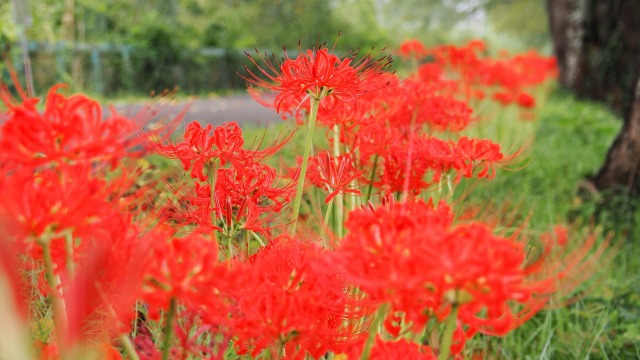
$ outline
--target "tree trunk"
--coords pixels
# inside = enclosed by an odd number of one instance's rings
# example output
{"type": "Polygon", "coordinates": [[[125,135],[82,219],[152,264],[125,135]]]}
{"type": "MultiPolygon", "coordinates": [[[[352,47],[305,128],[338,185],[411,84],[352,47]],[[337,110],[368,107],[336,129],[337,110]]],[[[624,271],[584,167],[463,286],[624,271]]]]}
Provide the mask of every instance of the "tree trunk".
{"type": "Polygon", "coordinates": [[[635,195],[640,194],[640,180],[637,174],[640,163],[640,77],[637,77],[633,100],[630,108],[625,118],[624,126],[609,150],[605,163],[599,172],[592,180],[595,186],[599,189],[619,188],[626,189],[630,194],[635,195]]]}
{"type": "Polygon", "coordinates": [[[551,34],[560,72],[560,83],[582,98],[604,102],[625,120],[623,128],[610,149],[605,163],[600,171],[592,180],[598,189],[602,189],[623,186],[634,193],[638,193],[640,180],[635,176],[640,158],[640,0],[547,0],[547,6],[550,18],[551,34]]]}

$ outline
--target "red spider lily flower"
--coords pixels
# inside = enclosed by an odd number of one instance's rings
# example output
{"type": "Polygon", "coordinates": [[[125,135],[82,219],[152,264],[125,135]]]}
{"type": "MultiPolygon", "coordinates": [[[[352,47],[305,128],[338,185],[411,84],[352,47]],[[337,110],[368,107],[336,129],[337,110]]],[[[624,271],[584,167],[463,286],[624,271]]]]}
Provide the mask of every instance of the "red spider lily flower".
{"type": "Polygon", "coordinates": [[[329,193],[325,199],[326,204],[334,197],[339,194],[351,193],[360,195],[360,191],[350,187],[352,182],[360,178],[364,171],[359,171],[355,169],[351,155],[346,154],[335,158],[325,151],[316,156],[310,160],[307,176],[312,183],[320,188],[326,189],[329,193]]]}
{"type": "Polygon", "coordinates": [[[145,146],[151,151],[165,157],[179,159],[182,163],[185,170],[191,169],[191,177],[197,179],[202,182],[207,181],[208,177],[204,170],[207,165],[214,165],[213,161],[219,161],[219,167],[229,163],[239,168],[247,164],[259,162],[281,149],[293,135],[275,141],[268,147],[262,150],[243,149],[244,142],[242,131],[236,122],[229,122],[215,128],[209,124],[204,128],[197,122],[192,122],[187,127],[184,137],[184,141],[177,144],[163,143],[164,138],[153,133],[149,135],[142,135],[145,146]]]}
{"type": "Polygon", "coordinates": [[[128,154],[136,144],[131,136],[133,128],[131,121],[124,117],[117,115],[112,108],[110,118],[103,119],[102,106],[97,102],[83,95],[75,95],[67,97],[57,93],[62,85],[52,87],[46,98],[44,113],[39,112],[36,107],[38,99],[25,98],[22,103],[14,104],[6,93],[1,97],[8,109],[7,120],[0,128],[0,167],[11,168],[18,166],[34,167],[61,162],[79,163],[88,162],[109,162],[113,164],[128,154]]]}
{"type": "MultiPolygon", "coordinates": [[[[87,349],[83,349],[81,353],[83,357],[90,358],[95,358],[105,360],[122,360],[123,358],[119,351],[108,343],[101,343],[96,345],[91,346],[87,349]]],[[[35,346],[39,349],[39,360],[61,360],[59,349],[57,345],[52,343],[39,343],[35,346]]],[[[79,356],[79,354],[75,352],[75,356],[79,356]]]]}
{"type": "Polygon", "coordinates": [[[412,40],[407,40],[400,44],[399,51],[400,56],[408,59],[413,58],[418,60],[428,55],[427,49],[425,47],[422,42],[416,39],[410,39],[412,40]]]}
{"type": "Polygon", "coordinates": [[[233,167],[226,169],[218,169],[216,177],[215,210],[220,219],[225,219],[227,225],[231,226],[232,222],[247,229],[259,232],[268,235],[268,230],[273,226],[272,221],[277,213],[280,213],[295,192],[295,182],[285,183],[283,187],[278,186],[279,181],[275,168],[255,162],[240,169],[233,167]]]}
{"type": "Polygon", "coordinates": [[[178,318],[181,320],[175,327],[175,333],[179,346],[174,346],[172,349],[173,358],[185,359],[189,358],[206,359],[219,359],[223,358],[223,354],[230,339],[222,335],[222,341],[215,338],[225,333],[215,332],[217,329],[212,325],[205,323],[196,312],[187,310],[178,314],[178,318]],[[213,333],[217,334],[212,340],[207,339],[207,335],[213,333]]]}
{"type": "MultiPolygon", "coordinates": [[[[590,236],[585,245],[574,251],[566,250],[561,234],[552,246],[544,236],[545,249],[553,249],[562,254],[561,261],[554,260],[548,255],[555,251],[546,250],[532,261],[527,254],[526,243],[517,233],[505,238],[496,234],[484,223],[453,224],[450,210],[445,204],[435,208],[429,203],[408,201],[384,206],[374,210],[358,210],[351,213],[346,224],[349,232],[338,250],[340,266],[344,268],[347,279],[362,289],[372,301],[392,304],[388,324],[393,324],[395,311],[403,312],[406,324],[417,333],[423,329],[430,316],[434,316],[440,321],[448,316],[453,305],[459,307],[458,318],[466,330],[458,335],[459,342],[479,331],[486,334],[503,335],[524,323],[544,307],[553,293],[568,284],[572,290],[581,277],[565,284],[560,284],[569,274],[592,273],[588,270],[593,263],[588,254],[595,240],[590,236]],[[559,267],[543,266],[548,260],[559,267]]],[[[598,248],[593,257],[598,260],[604,248],[598,248]]]]}
{"type": "Polygon", "coordinates": [[[3,195],[0,199],[0,221],[4,229],[8,231],[9,238],[21,245],[23,251],[34,259],[42,260],[42,243],[51,247],[53,260],[59,269],[64,269],[67,259],[64,240],[66,236],[86,239],[76,244],[74,254],[81,254],[84,247],[89,245],[91,241],[108,241],[111,235],[110,230],[113,221],[120,221],[121,217],[117,208],[107,201],[107,182],[92,176],[92,169],[85,166],[60,166],[56,168],[51,168],[35,173],[31,169],[23,168],[14,171],[8,176],[0,177],[0,186],[3,195]]]}
{"type": "Polygon", "coordinates": [[[514,101],[514,95],[508,92],[497,92],[493,94],[493,99],[498,102],[505,106],[512,104],[514,101]]]}
{"type": "MultiPolygon", "coordinates": [[[[463,177],[470,178],[474,176],[491,179],[496,175],[495,166],[514,160],[518,152],[508,156],[503,155],[499,145],[488,140],[472,139],[463,136],[457,141],[446,141],[420,134],[402,135],[398,130],[382,128],[387,134],[398,133],[395,137],[396,141],[384,147],[380,144],[375,144],[378,148],[379,175],[380,179],[373,184],[388,193],[401,192],[417,195],[423,190],[440,181],[443,174],[455,174],[454,182],[458,182],[463,177]],[[427,181],[426,176],[430,172],[432,173],[431,182],[427,181]]],[[[360,153],[369,155],[369,150],[363,146],[360,153]]],[[[378,138],[385,139],[378,134],[378,138]]]]}
{"type": "Polygon", "coordinates": [[[439,131],[459,131],[465,128],[471,121],[472,109],[465,103],[456,99],[449,95],[442,94],[439,83],[428,84],[424,82],[407,80],[395,88],[395,93],[380,99],[386,106],[384,112],[390,125],[408,128],[417,124],[428,124],[431,129],[439,131]]]}
{"type": "Polygon", "coordinates": [[[534,97],[527,93],[520,93],[517,98],[517,102],[520,107],[529,109],[535,107],[535,99],[534,97]]]}
{"type": "Polygon", "coordinates": [[[313,96],[319,100],[324,99],[323,105],[330,109],[335,101],[352,101],[371,90],[366,80],[382,72],[390,66],[391,57],[382,57],[375,59],[370,55],[366,55],[356,62],[355,57],[356,53],[351,53],[344,57],[339,57],[329,52],[328,48],[320,48],[303,52],[294,59],[289,58],[285,50],[284,61],[280,64],[266,56],[260,56],[259,60],[265,64],[263,69],[250,54],[246,54],[259,71],[255,72],[246,67],[248,75],[244,77],[250,85],[266,91],[275,93],[274,107],[278,113],[289,111],[293,104],[297,108],[307,96],[313,96]]]}
{"type": "Polygon", "coordinates": [[[405,339],[402,339],[394,341],[385,341],[379,336],[377,336],[372,348],[369,360],[391,360],[395,359],[418,360],[436,360],[436,357],[430,347],[410,342],[405,339]]]}
{"type": "Polygon", "coordinates": [[[92,244],[77,264],[76,276],[70,280],[64,294],[68,318],[68,333],[58,336],[58,342],[68,347],[80,341],[84,343],[99,340],[109,340],[130,332],[136,314],[135,307],[137,299],[139,298],[143,272],[148,264],[147,250],[149,245],[146,239],[140,236],[134,227],[123,222],[120,229],[113,229],[111,241],[107,244],[103,243],[92,244]]]}
{"type": "Polygon", "coordinates": [[[158,215],[161,222],[173,224],[179,226],[197,225],[200,230],[205,231],[222,230],[217,224],[217,219],[211,217],[213,212],[215,215],[215,208],[211,203],[211,192],[209,183],[202,185],[197,182],[192,185],[191,182],[185,181],[167,182],[167,189],[176,199],[168,199],[167,203],[162,205],[158,215]]]}
{"type": "Polygon", "coordinates": [[[202,307],[213,313],[223,309],[217,292],[220,285],[224,283],[224,274],[227,267],[219,263],[218,254],[218,244],[212,241],[210,234],[195,232],[181,238],[172,236],[167,238],[172,232],[162,231],[156,234],[157,238],[152,244],[149,266],[144,278],[143,293],[143,298],[149,307],[149,316],[153,319],[158,319],[160,310],[168,311],[171,300],[175,299],[180,306],[196,310],[202,307]]]}
{"type": "Polygon", "coordinates": [[[473,176],[474,169],[480,168],[478,174],[478,178],[486,178],[491,179],[495,177],[495,164],[512,159],[514,155],[505,157],[502,153],[499,145],[489,140],[483,139],[475,139],[466,137],[462,137],[458,141],[455,147],[455,158],[453,166],[458,172],[458,177],[463,176],[468,178],[473,176]]]}
{"type": "Polygon", "coordinates": [[[307,354],[314,358],[319,358],[327,352],[335,349],[361,335],[355,324],[350,326],[351,320],[361,315],[354,305],[355,298],[347,293],[345,282],[341,280],[334,267],[328,263],[323,250],[319,246],[284,237],[275,240],[252,257],[248,263],[241,264],[235,269],[240,275],[242,287],[238,287],[233,297],[235,301],[235,309],[231,317],[234,323],[232,332],[236,338],[235,344],[238,354],[250,353],[253,357],[266,350],[276,354],[276,345],[284,347],[287,358],[296,359],[303,359],[307,354]]]}
{"type": "Polygon", "coordinates": [[[269,237],[270,229],[277,225],[276,218],[282,211],[295,191],[293,182],[282,183],[275,169],[260,163],[248,163],[239,168],[233,166],[216,170],[215,190],[212,203],[211,185],[207,184],[193,183],[187,180],[167,183],[168,188],[172,195],[159,214],[161,221],[168,221],[185,226],[190,225],[196,225],[200,230],[207,231],[214,230],[223,232],[230,231],[234,232],[239,228],[255,231],[269,237]]]}
{"type": "Polygon", "coordinates": [[[444,78],[444,73],[443,69],[440,64],[434,63],[425,63],[420,66],[418,70],[418,74],[420,81],[428,83],[441,83],[444,78]]]}

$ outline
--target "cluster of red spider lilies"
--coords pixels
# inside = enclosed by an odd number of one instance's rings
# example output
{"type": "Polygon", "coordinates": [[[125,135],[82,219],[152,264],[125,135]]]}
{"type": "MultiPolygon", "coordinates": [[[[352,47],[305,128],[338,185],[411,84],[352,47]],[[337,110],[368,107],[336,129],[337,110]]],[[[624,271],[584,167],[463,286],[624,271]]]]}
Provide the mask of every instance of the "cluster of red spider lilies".
{"type": "Polygon", "coordinates": [[[488,58],[482,42],[428,49],[415,40],[404,43],[398,53],[418,70],[406,79],[389,72],[392,57],[374,54],[337,56],[325,47],[300,52],[295,58],[248,55],[254,66],[245,75],[251,95],[287,118],[295,118],[308,133],[302,155],[290,169],[275,169],[267,161],[289,146],[290,135],[248,146],[237,123],[214,126],[189,123],[180,141],[173,136],[181,117],[166,122],[152,109],[129,119],[113,111],[106,118],[99,103],[83,95],[62,96],[60,87],[51,88],[41,110],[36,99],[15,84],[15,95],[3,86],[0,97],[6,108],[0,114],[0,303],[4,329],[0,333],[0,355],[12,359],[78,359],[82,358],[133,359],[447,359],[466,355],[465,344],[476,334],[505,335],[546,307],[551,295],[569,292],[587,276],[606,245],[595,245],[596,235],[581,236],[577,247],[564,227],[534,238],[526,235],[522,225],[505,226],[486,213],[465,209],[463,200],[453,205],[453,186],[466,178],[494,178],[497,169],[514,160],[519,152],[505,153],[497,142],[463,135],[467,128],[481,126],[485,120],[474,114],[474,108],[489,101],[530,114],[535,104],[533,93],[555,74],[554,61],[534,53],[488,58]],[[151,153],[180,161],[182,168],[160,172],[142,156],[151,153]],[[313,134],[319,127],[328,136],[329,149],[314,148],[313,134]]]}

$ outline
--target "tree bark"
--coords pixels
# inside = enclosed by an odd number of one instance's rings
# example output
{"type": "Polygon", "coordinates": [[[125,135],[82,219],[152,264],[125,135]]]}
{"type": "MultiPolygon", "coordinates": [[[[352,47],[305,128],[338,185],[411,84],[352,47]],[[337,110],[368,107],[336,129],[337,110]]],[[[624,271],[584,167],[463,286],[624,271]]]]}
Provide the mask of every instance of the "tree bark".
{"type": "Polygon", "coordinates": [[[600,101],[607,104],[620,116],[624,118],[624,126],[609,151],[605,163],[597,175],[591,179],[598,189],[617,187],[623,187],[638,195],[640,180],[636,175],[640,156],[640,0],[547,0],[547,6],[550,18],[550,29],[560,73],[560,83],[582,98],[600,101]]]}
{"type": "Polygon", "coordinates": [[[595,186],[599,189],[607,189],[618,188],[627,190],[632,195],[637,196],[640,192],[640,183],[638,173],[640,162],[640,76],[636,78],[636,84],[634,92],[634,97],[627,115],[625,119],[624,125],[608,152],[606,160],[600,171],[592,180],[595,186]]]}

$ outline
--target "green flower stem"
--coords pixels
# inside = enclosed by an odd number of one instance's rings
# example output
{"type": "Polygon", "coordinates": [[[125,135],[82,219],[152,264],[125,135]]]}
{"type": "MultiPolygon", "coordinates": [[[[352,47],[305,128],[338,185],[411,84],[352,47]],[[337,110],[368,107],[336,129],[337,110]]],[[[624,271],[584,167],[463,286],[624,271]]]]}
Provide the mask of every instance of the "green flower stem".
{"type": "MultiPolygon", "coordinates": [[[[336,220],[336,226],[335,233],[340,240],[343,236],[343,229],[344,221],[343,223],[344,203],[344,197],[342,193],[335,196],[336,201],[335,202],[336,210],[335,214],[336,220]]],[[[333,130],[333,149],[335,160],[337,166],[338,158],[340,155],[340,144],[339,127],[336,125],[334,125],[333,130]]]]}
{"type": "MultiPolygon", "coordinates": [[[[215,205],[215,195],[216,173],[216,166],[215,162],[206,165],[208,178],[210,187],[210,208],[213,209],[215,205]]],[[[211,210],[211,217],[212,225],[215,225],[216,218],[215,216],[215,212],[211,210]]]]}
{"type": "MultiPolygon", "coordinates": [[[[62,338],[66,336],[68,327],[67,320],[66,307],[60,289],[60,278],[55,274],[54,269],[55,265],[52,258],[49,240],[45,240],[39,243],[41,244],[43,251],[43,257],[45,268],[45,276],[51,292],[51,299],[53,310],[53,319],[58,339],[62,338]]],[[[63,352],[65,346],[60,346],[60,351],[63,352]]],[[[63,358],[62,353],[60,358],[63,358]]]]}
{"type": "Polygon", "coordinates": [[[122,334],[119,338],[121,345],[123,346],[124,352],[128,359],[135,360],[139,360],[139,357],[135,349],[135,348],[127,334],[122,334]]]}
{"type": "Polygon", "coordinates": [[[378,333],[379,329],[383,322],[386,315],[387,309],[387,305],[382,305],[379,309],[370,327],[368,337],[363,349],[361,356],[361,360],[368,360],[370,356],[371,350],[375,341],[375,338],[378,333]]]}
{"type": "Polygon", "coordinates": [[[459,306],[453,303],[451,311],[445,323],[444,332],[440,343],[439,350],[438,360],[447,360],[449,357],[453,338],[453,334],[456,328],[456,324],[457,316],[459,310],[459,306]]]}
{"type": "Polygon", "coordinates": [[[310,98],[311,103],[309,117],[307,127],[308,125],[308,130],[305,145],[303,156],[303,161],[301,165],[297,187],[296,195],[294,199],[293,208],[291,219],[292,224],[290,232],[292,236],[296,234],[295,233],[301,202],[309,156],[313,140],[313,134],[318,110],[319,104],[319,99],[312,95],[310,98]]]}
{"type": "Polygon", "coordinates": [[[374,161],[372,169],[366,196],[364,200],[365,205],[369,200],[370,200],[372,192],[373,187],[373,183],[377,166],[378,160],[378,154],[376,154],[374,158],[374,161]]]}
{"type": "Polygon", "coordinates": [[[249,234],[262,246],[266,246],[265,244],[259,236],[252,230],[248,230],[249,234]]]}
{"type": "Polygon", "coordinates": [[[329,249],[329,245],[328,241],[324,240],[325,229],[327,228],[329,219],[331,214],[331,211],[333,207],[333,204],[335,197],[329,201],[325,214],[322,227],[321,228],[320,237],[323,241],[325,248],[329,249]]]}
{"type": "Polygon", "coordinates": [[[162,360],[168,360],[170,356],[171,343],[171,339],[173,331],[173,321],[175,316],[177,312],[177,301],[175,297],[171,297],[169,310],[166,316],[166,321],[164,326],[163,337],[163,345],[162,360]]]}
{"type": "MultiPolygon", "coordinates": [[[[215,161],[206,165],[207,172],[207,176],[209,181],[210,189],[210,208],[211,214],[210,214],[212,226],[216,226],[216,215],[213,210],[215,206],[215,195],[216,173],[216,165],[215,161]]],[[[218,240],[217,239],[216,229],[212,229],[211,232],[212,240],[217,244],[218,240]]],[[[231,248],[229,245],[227,255],[229,264],[231,260],[231,248]]],[[[230,239],[229,242],[230,245],[230,239]]]]}
{"type": "Polygon", "coordinates": [[[65,251],[66,255],[67,265],[68,276],[71,278],[74,276],[75,272],[74,249],[74,240],[73,235],[70,231],[65,234],[65,251]]]}

